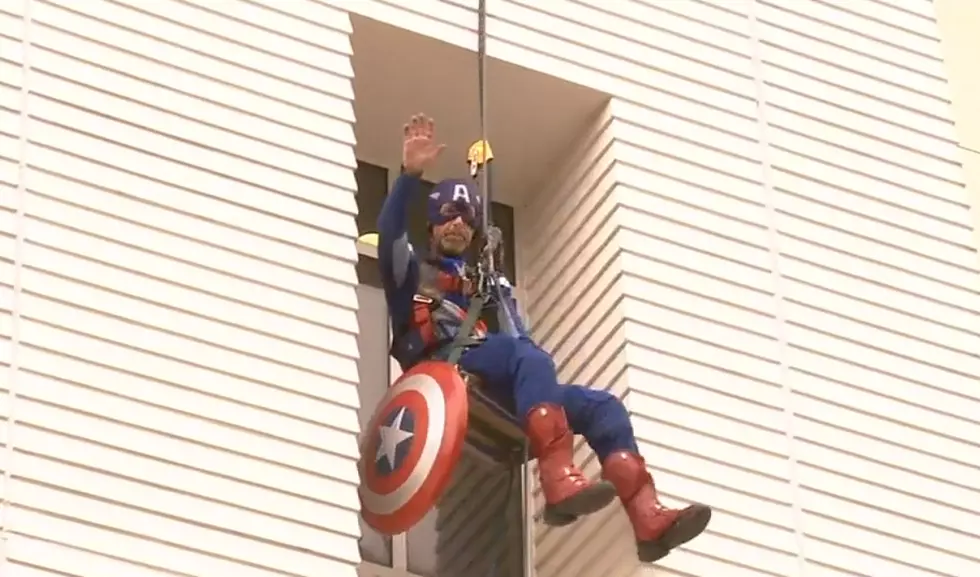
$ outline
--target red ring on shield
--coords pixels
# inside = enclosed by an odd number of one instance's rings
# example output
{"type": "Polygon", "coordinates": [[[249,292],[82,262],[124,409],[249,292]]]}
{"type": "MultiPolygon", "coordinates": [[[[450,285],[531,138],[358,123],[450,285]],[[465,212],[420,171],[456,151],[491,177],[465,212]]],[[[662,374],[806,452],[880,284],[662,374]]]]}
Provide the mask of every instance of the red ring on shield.
{"type": "Polygon", "coordinates": [[[388,535],[403,533],[420,521],[443,493],[460,458],[468,426],[468,398],[465,383],[454,365],[442,361],[423,361],[406,372],[392,384],[385,397],[379,404],[361,443],[359,495],[363,519],[375,530],[388,535]],[[394,415],[396,432],[405,437],[400,425],[403,414],[410,414],[413,424],[410,438],[403,438],[396,443],[408,440],[410,444],[392,463],[384,447],[379,451],[383,436],[382,427],[392,430],[388,423],[394,415]],[[390,466],[384,470],[378,465],[386,461],[390,466]]]}

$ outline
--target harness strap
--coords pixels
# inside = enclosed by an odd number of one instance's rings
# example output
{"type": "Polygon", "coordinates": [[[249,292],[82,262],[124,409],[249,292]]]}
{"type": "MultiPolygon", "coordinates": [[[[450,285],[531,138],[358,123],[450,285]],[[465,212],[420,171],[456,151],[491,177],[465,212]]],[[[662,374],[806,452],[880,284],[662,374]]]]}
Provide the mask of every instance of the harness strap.
{"type": "Polygon", "coordinates": [[[466,348],[471,341],[470,337],[474,328],[480,317],[485,303],[483,294],[477,294],[471,300],[470,305],[467,310],[465,318],[457,334],[452,343],[450,352],[447,359],[449,363],[455,365],[466,348]]]}

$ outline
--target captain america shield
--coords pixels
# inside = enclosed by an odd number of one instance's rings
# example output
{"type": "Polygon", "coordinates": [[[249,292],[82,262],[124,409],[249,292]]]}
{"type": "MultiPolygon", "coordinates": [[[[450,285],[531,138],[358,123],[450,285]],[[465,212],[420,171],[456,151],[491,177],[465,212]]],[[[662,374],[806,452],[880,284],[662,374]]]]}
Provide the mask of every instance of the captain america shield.
{"type": "Polygon", "coordinates": [[[403,374],[390,388],[375,413],[361,443],[360,476],[359,494],[363,518],[374,529],[388,535],[403,533],[421,520],[443,493],[459,460],[468,425],[468,398],[465,384],[455,366],[441,361],[424,361],[403,374]]]}

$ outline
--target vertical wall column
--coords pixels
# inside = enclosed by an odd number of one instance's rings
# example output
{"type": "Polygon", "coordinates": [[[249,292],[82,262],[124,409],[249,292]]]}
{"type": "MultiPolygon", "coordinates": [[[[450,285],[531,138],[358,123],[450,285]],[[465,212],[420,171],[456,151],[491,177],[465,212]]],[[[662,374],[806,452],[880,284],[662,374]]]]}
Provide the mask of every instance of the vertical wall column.
{"type": "MultiPolygon", "coordinates": [[[[535,339],[554,355],[561,380],[604,389],[622,397],[625,393],[620,274],[616,211],[616,175],[610,112],[607,106],[590,124],[565,157],[566,161],[550,173],[553,177],[542,189],[532,188],[535,196],[516,212],[521,276],[519,280],[535,339]]],[[[604,569],[591,563],[605,559],[620,567],[621,557],[603,555],[609,548],[622,545],[621,531],[601,530],[618,511],[612,507],[563,530],[537,526],[535,559],[540,577],[558,576],[574,568],[590,566],[590,574],[604,574],[604,569]]],[[[598,475],[599,465],[588,446],[580,438],[575,458],[588,474],[598,475]]],[[[535,500],[538,511],[544,505],[540,493],[535,500]]]]}
{"type": "Polygon", "coordinates": [[[980,249],[980,105],[980,74],[976,61],[976,54],[980,53],[980,37],[975,30],[980,18],[980,3],[955,0],[933,0],[940,32],[944,64],[948,75],[957,137],[961,148],[967,191],[971,202],[974,233],[977,248],[980,249]]]}
{"type": "Polygon", "coordinates": [[[18,372],[16,355],[19,319],[16,304],[20,288],[18,271],[23,226],[23,179],[26,139],[23,129],[26,121],[26,71],[25,64],[27,23],[26,14],[29,0],[15,0],[0,7],[0,540],[4,545],[0,550],[0,575],[10,571],[7,544],[10,540],[10,483],[13,455],[12,432],[15,420],[14,408],[17,394],[18,372]]]}
{"type": "Polygon", "coordinates": [[[962,511],[962,503],[977,501],[976,447],[977,423],[980,335],[977,260],[951,108],[939,32],[930,2],[824,2],[789,0],[754,0],[753,9],[765,101],[767,180],[775,215],[783,324],[787,345],[782,350],[783,385],[790,391],[793,505],[807,565],[774,572],[787,575],[833,566],[840,572],[862,573],[870,566],[880,573],[961,575],[975,570],[977,540],[963,536],[977,513],[962,511]]]}
{"type": "MultiPolygon", "coordinates": [[[[360,560],[357,547],[357,405],[353,117],[348,13],[311,2],[209,2],[67,1],[30,2],[30,98],[18,100],[20,15],[3,12],[25,4],[18,0],[0,5],[0,343],[9,333],[10,209],[21,209],[24,234],[17,318],[21,319],[17,356],[17,383],[16,453],[6,450],[5,465],[16,469],[7,482],[7,574],[31,572],[147,575],[151,573],[253,575],[279,572],[354,577],[360,560]],[[19,101],[30,115],[25,126],[4,110],[19,101]],[[11,174],[20,196],[10,194],[11,174]]],[[[0,344],[0,362],[7,361],[8,344],[0,344]]]]}

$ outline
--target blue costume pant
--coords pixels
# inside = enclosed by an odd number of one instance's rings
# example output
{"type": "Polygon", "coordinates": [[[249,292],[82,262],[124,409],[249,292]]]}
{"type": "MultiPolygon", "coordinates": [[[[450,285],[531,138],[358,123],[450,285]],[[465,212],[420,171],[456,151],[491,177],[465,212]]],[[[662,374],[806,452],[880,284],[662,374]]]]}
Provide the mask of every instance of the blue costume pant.
{"type": "Polygon", "coordinates": [[[544,402],[563,406],[572,431],[583,436],[602,462],[615,451],[638,452],[632,426],[626,409],[617,397],[607,392],[576,385],[558,384],[555,364],[550,355],[528,339],[499,334],[491,334],[480,345],[465,352],[458,362],[461,368],[480,377],[494,397],[513,398],[517,415],[523,426],[525,417],[532,408],[544,402]]]}

